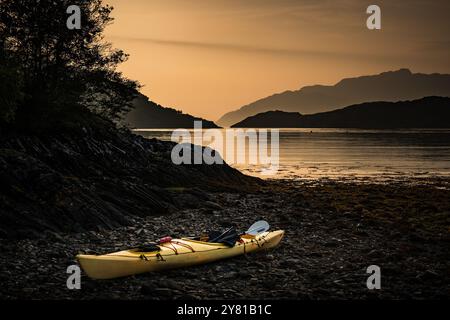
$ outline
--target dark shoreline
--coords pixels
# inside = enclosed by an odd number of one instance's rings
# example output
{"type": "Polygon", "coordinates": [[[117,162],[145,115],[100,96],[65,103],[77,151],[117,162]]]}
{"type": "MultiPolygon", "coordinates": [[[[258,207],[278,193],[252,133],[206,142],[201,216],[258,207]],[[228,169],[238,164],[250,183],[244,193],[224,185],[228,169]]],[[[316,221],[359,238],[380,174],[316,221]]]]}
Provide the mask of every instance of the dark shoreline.
{"type": "MultiPolygon", "coordinates": [[[[450,254],[449,218],[450,214],[450,191],[438,187],[446,179],[439,179],[435,185],[432,179],[425,184],[414,185],[401,183],[390,185],[330,182],[270,181],[266,187],[254,192],[207,192],[208,199],[199,207],[187,209],[160,216],[134,217],[133,224],[108,230],[70,234],[50,233],[40,238],[14,241],[0,240],[3,257],[0,267],[0,276],[3,284],[0,293],[1,299],[246,299],[449,299],[450,281],[447,271],[450,254]],[[82,276],[82,290],[67,290],[66,285],[66,267],[74,263],[74,257],[79,251],[96,252],[107,252],[138,245],[168,234],[176,237],[190,235],[215,227],[220,229],[232,223],[242,230],[261,217],[268,220],[274,228],[286,229],[286,235],[279,247],[266,253],[258,253],[201,266],[158,273],[150,273],[116,280],[94,281],[82,276]],[[382,290],[367,290],[365,283],[367,278],[366,269],[371,264],[380,265],[382,276],[382,290]]],[[[171,190],[179,195],[187,190],[171,190]]]]}
{"type": "Polygon", "coordinates": [[[35,134],[6,132],[0,136],[0,232],[0,238],[16,239],[38,237],[42,233],[65,232],[78,232],[109,229],[133,224],[133,218],[166,214],[185,208],[195,208],[206,199],[205,191],[249,191],[256,190],[265,184],[261,179],[247,176],[225,164],[221,165],[175,165],[171,159],[171,150],[176,143],[144,138],[133,134],[126,130],[118,130],[109,123],[101,122],[91,127],[82,127],[57,133],[35,134]],[[174,194],[171,190],[189,190],[181,195],[174,194]]]}

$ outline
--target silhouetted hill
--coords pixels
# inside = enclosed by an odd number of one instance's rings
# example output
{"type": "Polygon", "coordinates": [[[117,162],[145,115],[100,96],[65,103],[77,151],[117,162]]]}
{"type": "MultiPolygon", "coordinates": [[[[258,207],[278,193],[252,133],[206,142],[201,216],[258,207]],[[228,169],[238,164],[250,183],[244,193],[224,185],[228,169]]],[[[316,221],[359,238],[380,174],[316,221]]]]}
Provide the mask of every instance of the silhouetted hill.
{"type": "Polygon", "coordinates": [[[141,94],[140,96],[133,101],[134,109],[127,114],[124,121],[134,128],[193,128],[195,120],[201,120],[203,128],[218,128],[218,126],[213,122],[187,114],[181,112],[171,108],[164,107],[151,101],[145,96],[141,94]]]}
{"type": "Polygon", "coordinates": [[[277,111],[269,111],[252,116],[251,116],[236,124],[231,127],[264,128],[273,128],[277,127],[284,128],[293,128],[297,127],[300,122],[302,118],[301,114],[297,112],[288,112],[276,110],[277,111]],[[281,124],[281,126],[277,125],[281,124]]]}
{"type": "Polygon", "coordinates": [[[270,111],[249,117],[231,127],[267,128],[450,128],[450,98],[446,97],[437,97],[433,96],[411,101],[387,102],[372,102],[349,106],[345,108],[327,112],[310,115],[301,115],[297,113],[277,111],[270,111]]]}
{"type": "Polygon", "coordinates": [[[418,99],[427,96],[450,96],[450,74],[428,74],[412,73],[407,69],[401,69],[397,71],[385,72],[380,74],[344,79],[333,86],[316,85],[304,87],[296,91],[288,91],[270,96],[244,106],[238,110],[230,112],[221,117],[217,122],[221,126],[229,126],[251,116],[265,111],[278,110],[290,112],[299,112],[303,114],[310,114],[333,110],[350,105],[371,101],[394,101],[418,99]]]}

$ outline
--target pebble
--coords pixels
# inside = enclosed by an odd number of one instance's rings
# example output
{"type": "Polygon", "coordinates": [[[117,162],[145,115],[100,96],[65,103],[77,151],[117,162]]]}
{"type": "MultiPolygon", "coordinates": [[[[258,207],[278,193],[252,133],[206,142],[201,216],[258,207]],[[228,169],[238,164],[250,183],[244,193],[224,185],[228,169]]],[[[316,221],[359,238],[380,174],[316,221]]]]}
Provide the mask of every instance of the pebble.
{"type": "MultiPolygon", "coordinates": [[[[369,223],[366,216],[363,226],[368,236],[361,237],[355,225],[355,213],[350,213],[338,219],[328,220],[329,212],[320,210],[319,204],[308,198],[311,210],[306,213],[301,204],[289,202],[293,195],[281,195],[274,203],[274,208],[283,206],[303,212],[302,219],[289,219],[288,223],[281,225],[280,213],[274,209],[264,210],[264,218],[272,225],[272,229],[284,227],[286,234],[279,247],[272,250],[249,254],[208,264],[164,272],[150,273],[106,281],[91,280],[82,274],[82,290],[77,294],[65,288],[67,266],[75,263],[74,256],[79,252],[91,253],[112,251],[116,248],[133,247],[166,234],[195,235],[204,230],[221,229],[228,224],[234,223],[239,230],[245,230],[262,214],[255,211],[262,195],[250,197],[239,193],[219,193],[211,195],[209,199],[219,199],[223,209],[216,212],[218,218],[212,215],[201,215],[202,209],[186,209],[161,217],[134,217],[133,224],[139,227],[132,228],[125,226],[93,232],[83,232],[52,240],[51,246],[44,240],[20,240],[12,241],[0,240],[0,248],[10,248],[3,251],[0,266],[1,283],[0,297],[62,299],[124,298],[129,299],[193,299],[197,300],[226,298],[265,299],[269,298],[284,299],[403,299],[408,291],[411,298],[449,298],[450,281],[447,275],[447,261],[442,258],[448,256],[448,241],[436,239],[426,241],[423,234],[419,237],[399,236],[391,237],[393,225],[389,224],[384,228],[381,222],[369,223]],[[381,265],[383,290],[369,293],[365,284],[367,266],[375,262],[381,265]]],[[[308,192],[302,192],[306,198],[308,192]]]]}

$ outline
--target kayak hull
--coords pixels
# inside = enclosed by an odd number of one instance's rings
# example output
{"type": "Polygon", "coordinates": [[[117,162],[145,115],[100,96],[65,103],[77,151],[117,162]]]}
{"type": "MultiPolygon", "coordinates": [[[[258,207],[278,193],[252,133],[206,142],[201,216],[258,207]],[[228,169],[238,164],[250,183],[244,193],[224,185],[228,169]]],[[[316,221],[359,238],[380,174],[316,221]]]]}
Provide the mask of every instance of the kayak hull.
{"type": "Polygon", "coordinates": [[[266,232],[254,237],[249,237],[243,236],[239,242],[233,247],[228,247],[222,244],[197,241],[185,238],[179,239],[173,239],[171,242],[160,245],[161,251],[157,252],[140,252],[134,249],[117,252],[104,255],[85,255],[81,254],[76,257],[85,273],[91,278],[96,279],[110,279],[149,272],[166,270],[202,264],[232,257],[252,252],[269,249],[278,245],[284,234],[284,230],[276,230],[278,231],[266,232]]]}

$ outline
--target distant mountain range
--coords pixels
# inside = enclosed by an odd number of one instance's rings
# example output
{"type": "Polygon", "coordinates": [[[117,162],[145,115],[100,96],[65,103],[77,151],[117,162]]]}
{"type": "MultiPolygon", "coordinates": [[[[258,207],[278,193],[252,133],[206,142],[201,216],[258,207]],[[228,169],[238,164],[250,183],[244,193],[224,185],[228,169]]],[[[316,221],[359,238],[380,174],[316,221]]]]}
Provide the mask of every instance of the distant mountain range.
{"type": "Polygon", "coordinates": [[[450,128],[450,98],[444,97],[431,96],[411,101],[387,102],[370,102],[349,106],[345,108],[332,111],[308,115],[302,115],[296,112],[270,111],[262,113],[249,117],[231,127],[262,128],[363,128],[383,129],[390,128],[450,128]]]}
{"type": "Polygon", "coordinates": [[[288,91],[267,97],[246,105],[235,111],[230,112],[221,117],[216,123],[221,126],[230,126],[248,117],[263,112],[277,110],[291,112],[299,112],[303,114],[310,114],[338,109],[350,105],[372,101],[394,101],[418,99],[427,96],[450,96],[450,74],[428,74],[412,73],[407,69],[402,69],[395,71],[385,72],[380,74],[344,79],[332,86],[317,85],[313,86],[307,86],[295,91],[288,91]]]}
{"type": "Polygon", "coordinates": [[[124,121],[132,128],[193,128],[195,120],[202,120],[202,128],[218,128],[218,126],[213,122],[187,114],[185,114],[180,111],[170,108],[164,107],[151,101],[144,95],[141,94],[133,101],[134,107],[125,117],[124,121]]]}

